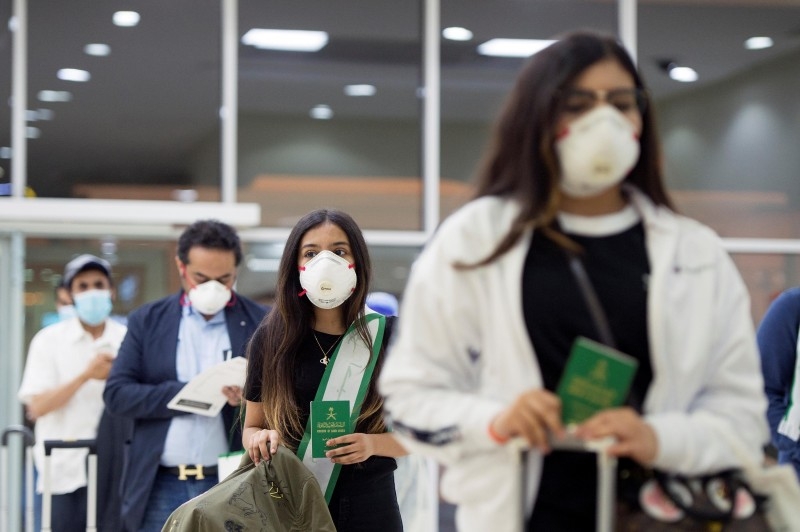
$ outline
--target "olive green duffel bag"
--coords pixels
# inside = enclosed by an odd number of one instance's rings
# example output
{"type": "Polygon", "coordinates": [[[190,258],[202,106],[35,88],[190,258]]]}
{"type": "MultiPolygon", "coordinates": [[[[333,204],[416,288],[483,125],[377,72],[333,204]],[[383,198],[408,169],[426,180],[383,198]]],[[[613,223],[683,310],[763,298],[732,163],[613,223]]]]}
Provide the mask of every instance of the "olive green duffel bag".
{"type": "Polygon", "coordinates": [[[188,501],[175,510],[162,528],[162,532],[249,532],[253,531],[284,532],[335,532],[335,528],[329,513],[325,499],[316,479],[295,454],[285,447],[279,447],[278,452],[269,460],[264,460],[256,467],[245,452],[239,467],[224,480],[203,494],[188,501]]]}

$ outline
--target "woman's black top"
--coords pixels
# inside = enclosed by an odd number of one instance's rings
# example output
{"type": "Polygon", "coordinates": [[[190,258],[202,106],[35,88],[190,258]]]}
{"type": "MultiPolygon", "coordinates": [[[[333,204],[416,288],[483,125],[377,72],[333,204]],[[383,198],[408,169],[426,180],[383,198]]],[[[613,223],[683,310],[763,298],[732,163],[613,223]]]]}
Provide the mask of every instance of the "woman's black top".
{"type": "MultiPolygon", "coordinates": [[[[306,427],[310,414],[310,403],[314,400],[326,366],[319,362],[323,357],[323,352],[317,344],[313,334],[309,334],[304,339],[297,354],[294,376],[294,398],[300,412],[302,426],[306,427]]],[[[397,466],[393,457],[372,456],[362,463],[342,466],[334,493],[334,499],[342,492],[358,491],[368,489],[369,483],[384,477],[390,478],[397,466]]],[[[247,401],[261,402],[261,378],[263,367],[263,357],[252,357],[248,362],[247,377],[244,394],[247,401]]],[[[368,395],[377,394],[376,383],[391,337],[396,317],[387,317],[381,351],[369,388],[368,395]]],[[[335,350],[332,346],[340,340],[341,336],[323,333],[316,331],[316,336],[323,350],[332,355],[335,350]]],[[[299,441],[287,441],[293,448],[297,448],[299,441]]],[[[356,432],[364,432],[361,421],[356,428],[356,432]]]]}
{"type": "MultiPolygon", "coordinates": [[[[583,234],[564,232],[584,250],[580,256],[605,313],[618,349],[636,358],[639,365],[627,403],[640,412],[652,375],[648,344],[647,303],[649,268],[643,225],[635,214],[617,229],[605,234],[583,234]]],[[[535,232],[524,266],[522,284],[524,318],[541,370],[545,388],[551,391],[556,390],[572,345],[578,335],[601,341],[577,281],[569,268],[567,255],[561,247],[541,232],[535,232]]],[[[594,530],[597,472],[596,457],[593,453],[556,451],[545,456],[541,481],[529,530],[594,530]]],[[[637,468],[629,459],[620,461],[620,469],[637,468]]]]}

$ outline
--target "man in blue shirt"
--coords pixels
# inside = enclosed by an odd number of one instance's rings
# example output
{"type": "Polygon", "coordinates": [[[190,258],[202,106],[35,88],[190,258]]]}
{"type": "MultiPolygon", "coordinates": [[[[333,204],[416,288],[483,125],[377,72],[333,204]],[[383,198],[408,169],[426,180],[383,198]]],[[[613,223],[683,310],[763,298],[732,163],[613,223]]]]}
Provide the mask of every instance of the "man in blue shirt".
{"type": "Polygon", "coordinates": [[[202,220],[189,226],[179,238],[176,262],[183,289],[178,293],[145,305],[129,315],[128,331],[106,385],[103,395],[108,411],[134,419],[134,428],[123,468],[122,509],[123,527],[129,531],[159,531],[173,510],[186,501],[213,486],[218,480],[216,469],[218,456],[242,448],[237,418],[242,389],[227,385],[223,391],[229,401],[218,416],[212,417],[190,414],[168,408],[167,404],[189,380],[203,371],[232,357],[245,356],[246,343],[266,312],[265,308],[232,291],[242,254],[239,238],[230,226],[214,220],[202,220]]]}

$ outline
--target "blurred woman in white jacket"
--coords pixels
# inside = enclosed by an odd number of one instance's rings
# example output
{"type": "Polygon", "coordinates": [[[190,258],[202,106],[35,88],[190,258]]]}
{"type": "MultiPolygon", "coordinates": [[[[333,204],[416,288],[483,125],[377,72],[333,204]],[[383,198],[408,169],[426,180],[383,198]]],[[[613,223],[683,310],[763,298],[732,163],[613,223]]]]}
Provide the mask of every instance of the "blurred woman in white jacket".
{"type": "Polygon", "coordinates": [[[635,487],[646,467],[693,475],[739,466],[734,445],[760,460],[762,445],[767,441],[766,406],[746,287],[715,234],[703,225],[674,213],[662,181],[659,150],[652,110],[642,81],[624,48],[612,38],[586,32],[569,34],[533,57],[524,68],[500,118],[478,182],[476,198],[445,221],[415,264],[403,300],[398,334],[379,381],[395,431],[409,450],[434,456],[446,466],[442,486],[443,497],[457,505],[458,530],[592,530],[595,524],[596,464],[591,454],[551,449],[551,442],[565,434],[556,388],[574,338],[583,336],[599,340],[598,330],[568,264],[566,249],[579,254],[604,311],[619,349],[637,359],[639,366],[626,406],[600,412],[579,425],[573,435],[586,441],[609,437],[616,441],[607,451],[620,458],[622,488],[635,487]],[[533,448],[524,466],[520,464],[519,440],[533,448]]]}

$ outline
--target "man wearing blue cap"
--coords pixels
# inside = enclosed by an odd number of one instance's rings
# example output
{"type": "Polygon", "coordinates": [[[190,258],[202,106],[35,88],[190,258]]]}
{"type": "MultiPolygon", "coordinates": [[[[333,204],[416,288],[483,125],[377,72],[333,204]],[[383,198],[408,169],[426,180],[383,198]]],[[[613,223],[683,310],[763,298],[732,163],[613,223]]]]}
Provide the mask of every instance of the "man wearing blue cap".
{"type": "MultiPolygon", "coordinates": [[[[126,327],[109,319],[113,297],[110,263],[100,258],[86,254],[75,258],[66,265],[62,280],[75,305],[76,316],[45,327],[34,336],[30,346],[18,397],[25,406],[28,418],[36,422],[34,456],[36,467],[41,473],[44,460],[43,440],[96,439],[103,409],[102,392],[114,358],[126,333],[126,327]]],[[[86,449],[56,449],[51,456],[52,531],[83,531],[86,527],[86,513],[77,509],[86,508],[86,449]]],[[[43,488],[40,474],[36,491],[41,492],[43,488]]]]}

